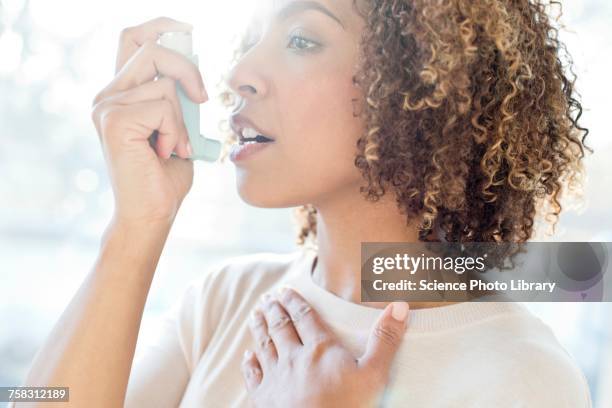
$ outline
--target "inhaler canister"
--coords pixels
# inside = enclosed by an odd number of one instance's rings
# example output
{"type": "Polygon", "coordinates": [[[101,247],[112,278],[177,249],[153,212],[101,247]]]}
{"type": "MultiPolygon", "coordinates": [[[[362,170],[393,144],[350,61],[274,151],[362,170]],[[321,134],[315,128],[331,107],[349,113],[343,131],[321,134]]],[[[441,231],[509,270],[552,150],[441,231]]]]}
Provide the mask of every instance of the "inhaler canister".
{"type": "MultiPolygon", "coordinates": [[[[200,108],[198,104],[189,99],[181,85],[177,81],[177,93],[190,142],[193,150],[193,154],[190,160],[202,160],[212,162],[216,161],[219,157],[221,149],[221,144],[218,140],[206,138],[200,135],[200,108]]],[[[193,44],[191,32],[168,32],[160,35],[158,44],[171,49],[185,56],[198,67],[198,56],[193,54],[193,44]]],[[[177,156],[173,152],[172,155],[177,156]]]]}

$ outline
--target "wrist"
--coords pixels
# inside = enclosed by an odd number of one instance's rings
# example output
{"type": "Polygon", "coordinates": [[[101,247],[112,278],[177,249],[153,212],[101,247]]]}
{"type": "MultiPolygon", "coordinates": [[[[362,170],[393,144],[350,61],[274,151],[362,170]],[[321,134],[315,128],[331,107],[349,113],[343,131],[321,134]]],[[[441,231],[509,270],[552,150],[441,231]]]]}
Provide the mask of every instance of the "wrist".
{"type": "Polygon", "coordinates": [[[106,229],[102,238],[100,249],[100,254],[97,264],[109,273],[119,273],[124,280],[127,276],[135,277],[140,280],[144,276],[148,281],[153,275],[162,252],[172,224],[152,222],[147,223],[123,220],[113,217],[106,229]],[[133,272],[125,274],[128,270],[133,272]]]}
{"type": "Polygon", "coordinates": [[[147,236],[159,236],[159,234],[169,233],[175,218],[163,218],[153,219],[143,218],[141,219],[127,218],[115,213],[112,218],[107,228],[109,229],[120,231],[125,234],[133,234],[139,236],[143,236],[143,234],[147,234],[147,236]]]}
{"type": "Polygon", "coordinates": [[[113,240],[112,246],[119,247],[136,255],[139,253],[150,255],[162,250],[169,233],[172,226],[172,222],[163,220],[145,220],[125,219],[115,214],[108,225],[104,233],[102,240],[102,246],[109,246],[113,240]]]}

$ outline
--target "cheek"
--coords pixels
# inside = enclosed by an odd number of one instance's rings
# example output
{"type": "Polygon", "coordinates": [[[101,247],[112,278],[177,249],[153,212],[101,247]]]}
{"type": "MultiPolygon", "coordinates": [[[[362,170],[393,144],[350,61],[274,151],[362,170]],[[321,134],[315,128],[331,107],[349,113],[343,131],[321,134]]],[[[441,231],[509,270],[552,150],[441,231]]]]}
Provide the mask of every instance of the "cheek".
{"type": "Polygon", "coordinates": [[[360,172],[354,165],[357,141],[364,129],[362,118],[355,118],[352,100],[361,98],[351,80],[352,71],[344,67],[338,67],[304,77],[297,81],[295,76],[286,83],[280,81],[276,83],[275,108],[279,141],[277,145],[237,172],[239,193],[244,200],[252,205],[264,207],[288,207],[311,203],[342,189],[351,188],[358,194],[358,185],[362,180],[360,172]]]}
{"type": "Polygon", "coordinates": [[[301,98],[294,98],[293,105],[288,112],[294,112],[288,116],[294,120],[286,124],[288,138],[287,142],[294,146],[291,150],[293,158],[296,162],[296,170],[308,174],[308,179],[318,179],[320,183],[324,180],[334,183],[340,182],[343,178],[353,180],[357,170],[353,164],[356,151],[356,143],[363,130],[363,125],[361,119],[353,117],[353,106],[352,99],[357,97],[349,79],[347,85],[336,78],[346,78],[345,74],[341,75],[329,75],[335,79],[317,81],[318,86],[300,90],[301,98]]]}
{"type": "Polygon", "coordinates": [[[237,177],[239,193],[243,200],[252,205],[262,207],[288,207],[317,202],[321,198],[347,187],[354,188],[356,193],[362,180],[360,172],[354,165],[356,150],[356,143],[363,130],[362,120],[353,116],[352,98],[356,97],[350,80],[348,86],[332,82],[314,82],[322,85],[317,87],[293,87],[291,95],[282,95],[278,100],[289,101],[278,107],[280,137],[279,143],[246,166],[238,169],[237,177]]]}

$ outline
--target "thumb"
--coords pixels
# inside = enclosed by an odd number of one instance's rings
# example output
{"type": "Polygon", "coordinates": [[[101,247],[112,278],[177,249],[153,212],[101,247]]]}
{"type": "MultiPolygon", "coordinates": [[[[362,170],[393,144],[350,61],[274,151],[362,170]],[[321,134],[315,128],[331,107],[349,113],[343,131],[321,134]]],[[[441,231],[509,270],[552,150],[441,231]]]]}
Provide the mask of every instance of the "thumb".
{"type": "Polygon", "coordinates": [[[405,302],[392,302],[386,307],[376,323],[369,337],[365,353],[358,361],[360,367],[377,372],[385,378],[389,372],[391,364],[405,333],[407,327],[409,314],[409,304],[405,302]]]}

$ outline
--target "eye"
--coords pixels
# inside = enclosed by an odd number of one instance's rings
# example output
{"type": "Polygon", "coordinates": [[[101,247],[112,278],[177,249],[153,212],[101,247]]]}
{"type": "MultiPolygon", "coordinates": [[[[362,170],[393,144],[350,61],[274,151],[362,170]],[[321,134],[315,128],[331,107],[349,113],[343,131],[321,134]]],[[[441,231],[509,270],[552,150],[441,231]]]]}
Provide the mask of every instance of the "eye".
{"type": "Polygon", "coordinates": [[[320,45],[316,42],[300,35],[291,35],[289,38],[288,48],[293,48],[299,51],[307,51],[316,48],[320,45]]]}

